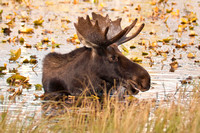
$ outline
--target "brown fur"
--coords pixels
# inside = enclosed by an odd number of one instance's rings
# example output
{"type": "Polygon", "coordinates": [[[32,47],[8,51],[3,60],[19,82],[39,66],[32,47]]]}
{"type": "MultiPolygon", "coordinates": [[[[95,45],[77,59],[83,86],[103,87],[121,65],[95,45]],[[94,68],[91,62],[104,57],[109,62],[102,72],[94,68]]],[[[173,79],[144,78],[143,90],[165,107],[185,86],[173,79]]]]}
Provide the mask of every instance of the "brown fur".
{"type": "MultiPolygon", "coordinates": [[[[79,37],[85,44],[86,42],[86,47],[79,48],[67,54],[50,53],[44,58],[43,67],[43,76],[42,81],[45,93],[45,94],[64,95],[71,95],[78,96],[84,93],[88,95],[94,94],[100,96],[106,91],[107,92],[115,86],[123,86],[127,89],[129,93],[134,94],[138,93],[138,90],[144,91],[149,90],[150,86],[150,76],[146,70],[141,66],[131,61],[127,58],[119,51],[118,47],[121,43],[131,39],[137,35],[141,31],[141,27],[133,36],[127,37],[126,36],[131,29],[132,29],[136,22],[130,25],[126,30],[122,31],[121,27],[119,22],[110,21],[114,26],[119,27],[116,35],[108,38],[114,38],[114,42],[107,40],[107,34],[112,32],[108,30],[109,28],[109,24],[107,24],[107,28],[105,27],[101,27],[97,24],[94,28],[93,32],[99,32],[97,34],[97,40],[93,37],[94,33],[89,33],[86,35],[85,31],[80,27],[82,23],[88,25],[84,27],[90,28],[89,27],[91,23],[89,19],[84,20],[83,18],[79,18],[79,22],[76,26],[79,37]],[[101,29],[106,29],[109,31],[102,32],[101,29]],[[116,36],[120,37],[117,40],[116,36]],[[102,36],[99,38],[98,40],[98,36],[102,36]]],[[[97,20],[100,19],[102,23],[109,20],[108,17],[96,16],[93,14],[97,20]]],[[[111,29],[114,30],[113,26],[111,29]]]]}

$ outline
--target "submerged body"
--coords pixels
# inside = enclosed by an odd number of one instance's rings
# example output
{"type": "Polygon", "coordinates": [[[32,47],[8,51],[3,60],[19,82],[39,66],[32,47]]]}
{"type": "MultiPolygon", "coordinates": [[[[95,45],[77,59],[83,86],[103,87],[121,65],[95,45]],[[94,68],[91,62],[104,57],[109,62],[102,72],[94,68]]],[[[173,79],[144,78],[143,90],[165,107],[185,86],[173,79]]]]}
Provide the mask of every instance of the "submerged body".
{"type": "Polygon", "coordinates": [[[126,37],[126,36],[130,30],[135,25],[136,21],[132,24],[123,30],[119,31],[116,33],[113,31],[117,25],[119,30],[121,29],[117,21],[110,21],[107,16],[105,17],[95,14],[93,14],[93,18],[96,18],[96,22],[94,26],[92,24],[88,17],[85,21],[83,18],[79,18],[78,24],[75,24],[79,38],[85,46],[77,49],[67,54],[51,53],[46,56],[44,60],[43,67],[43,76],[42,81],[45,93],[45,94],[49,94],[53,93],[55,94],[70,95],[77,96],[83,94],[90,95],[92,94],[100,96],[106,91],[107,92],[113,88],[117,88],[117,86],[123,86],[127,89],[129,93],[134,94],[138,93],[138,90],[145,91],[150,88],[150,76],[144,68],[137,64],[131,61],[127,58],[119,51],[118,46],[119,45],[131,39],[136,36],[140,32],[143,27],[138,30],[134,35],[130,37],[126,37]],[[99,25],[97,20],[102,23],[109,22],[108,28],[101,27],[105,25],[99,25]],[[110,25],[114,25],[115,27],[111,27],[110,25]],[[109,32],[109,28],[113,30],[109,32]],[[89,26],[92,26],[90,30],[89,26]],[[103,33],[101,29],[104,29],[103,33]],[[114,32],[116,35],[113,35],[114,32]],[[85,30],[89,30],[88,32],[85,30]]]}

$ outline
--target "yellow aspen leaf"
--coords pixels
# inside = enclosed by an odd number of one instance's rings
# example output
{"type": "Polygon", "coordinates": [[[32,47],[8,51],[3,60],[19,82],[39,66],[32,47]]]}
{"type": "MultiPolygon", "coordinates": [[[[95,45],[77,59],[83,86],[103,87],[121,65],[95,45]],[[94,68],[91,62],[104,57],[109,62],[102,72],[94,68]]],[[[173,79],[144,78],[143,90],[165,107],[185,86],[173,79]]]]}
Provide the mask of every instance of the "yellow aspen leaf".
{"type": "Polygon", "coordinates": [[[9,60],[14,61],[15,61],[20,57],[21,53],[21,48],[19,48],[19,49],[15,51],[16,50],[12,50],[11,52],[11,56],[9,60]]]}

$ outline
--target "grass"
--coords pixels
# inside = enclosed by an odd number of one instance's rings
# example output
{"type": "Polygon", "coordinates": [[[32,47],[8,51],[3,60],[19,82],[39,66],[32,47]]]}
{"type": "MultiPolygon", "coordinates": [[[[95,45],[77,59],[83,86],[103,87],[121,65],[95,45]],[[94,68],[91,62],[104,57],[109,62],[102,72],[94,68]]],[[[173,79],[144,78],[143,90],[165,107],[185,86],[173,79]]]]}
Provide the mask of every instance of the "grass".
{"type": "Polygon", "coordinates": [[[164,132],[171,133],[196,133],[200,132],[200,82],[198,85],[194,85],[193,89],[189,94],[187,88],[179,88],[179,92],[176,97],[171,97],[166,100],[159,100],[155,99],[145,100],[140,100],[136,99],[121,101],[115,98],[111,98],[105,99],[103,104],[95,99],[83,99],[82,103],[80,107],[72,106],[62,106],[61,102],[59,105],[51,103],[50,106],[47,106],[46,111],[51,112],[48,115],[38,118],[34,116],[23,118],[19,117],[24,115],[19,111],[16,118],[12,118],[9,111],[6,111],[0,114],[0,132],[60,132],[69,133],[73,132],[80,133],[135,133],[141,133],[145,132],[150,133],[160,133],[164,132]],[[59,112],[63,112],[58,115],[54,115],[59,112]],[[52,111],[52,107],[57,108],[56,112],[54,108],[52,111]],[[58,109],[59,106],[63,108],[58,109]],[[62,111],[65,110],[65,113],[62,111]]]}

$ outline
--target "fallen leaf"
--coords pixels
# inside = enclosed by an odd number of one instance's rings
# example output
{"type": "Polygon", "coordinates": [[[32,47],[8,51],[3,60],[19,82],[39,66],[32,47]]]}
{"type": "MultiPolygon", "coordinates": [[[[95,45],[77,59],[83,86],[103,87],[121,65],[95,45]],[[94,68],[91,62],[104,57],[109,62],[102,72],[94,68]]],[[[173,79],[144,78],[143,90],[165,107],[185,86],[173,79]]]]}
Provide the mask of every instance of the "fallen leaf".
{"type": "Polygon", "coordinates": [[[136,46],[132,45],[131,44],[130,49],[132,49],[136,48],[136,46]]]}
{"type": "Polygon", "coordinates": [[[19,48],[19,49],[15,51],[16,50],[12,50],[11,52],[11,56],[9,60],[11,61],[15,61],[20,57],[21,53],[21,48],[19,48]]]}
{"type": "Polygon", "coordinates": [[[134,62],[142,62],[142,59],[137,57],[133,58],[130,59],[134,62]]]}
{"type": "Polygon", "coordinates": [[[189,35],[189,36],[193,37],[191,36],[196,36],[198,35],[194,33],[196,32],[192,30],[189,35]]]}
{"type": "Polygon", "coordinates": [[[189,23],[185,18],[181,18],[181,24],[185,24],[189,23]]]}
{"type": "Polygon", "coordinates": [[[25,47],[28,48],[32,48],[32,45],[28,44],[25,44],[25,47]]]}
{"type": "Polygon", "coordinates": [[[25,40],[23,39],[25,38],[21,37],[20,36],[19,41],[22,45],[23,44],[25,40]]]}
{"type": "Polygon", "coordinates": [[[129,53],[129,50],[123,45],[121,45],[121,48],[127,53],[129,53]]]}
{"type": "Polygon", "coordinates": [[[23,63],[29,63],[29,61],[30,60],[27,59],[23,60],[23,63]]]}
{"type": "Polygon", "coordinates": [[[196,55],[192,53],[188,53],[187,57],[191,59],[193,59],[197,56],[196,55]]]}
{"type": "Polygon", "coordinates": [[[4,66],[0,66],[0,73],[4,70],[8,69],[7,68],[7,64],[5,63],[4,62],[4,66]]]}
{"type": "Polygon", "coordinates": [[[36,20],[33,22],[35,26],[40,25],[42,25],[44,21],[42,17],[41,17],[37,20],[36,20]]]}
{"type": "Polygon", "coordinates": [[[30,63],[32,64],[36,64],[38,61],[35,59],[30,59],[30,63]]]}
{"type": "Polygon", "coordinates": [[[146,52],[142,52],[143,57],[144,56],[149,54],[146,52]]]}
{"type": "Polygon", "coordinates": [[[35,84],[35,90],[40,91],[42,90],[43,86],[40,84],[35,84]]]}
{"type": "Polygon", "coordinates": [[[12,31],[11,32],[10,28],[2,28],[2,32],[5,33],[3,34],[9,36],[12,31]]]}
{"type": "Polygon", "coordinates": [[[173,10],[173,8],[169,9],[166,9],[166,13],[171,13],[173,10]]]}
{"type": "Polygon", "coordinates": [[[170,64],[171,67],[169,71],[172,72],[174,72],[179,66],[177,61],[174,61],[171,63],[170,64]]]}
{"type": "Polygon", "coordinates": [[[23,33],[28,34],[34,33],[33,28],[29,28],[23,27],[19,30],[19,33],[23,33]]]}

